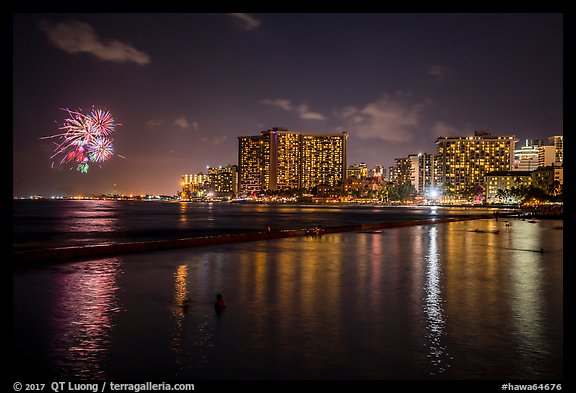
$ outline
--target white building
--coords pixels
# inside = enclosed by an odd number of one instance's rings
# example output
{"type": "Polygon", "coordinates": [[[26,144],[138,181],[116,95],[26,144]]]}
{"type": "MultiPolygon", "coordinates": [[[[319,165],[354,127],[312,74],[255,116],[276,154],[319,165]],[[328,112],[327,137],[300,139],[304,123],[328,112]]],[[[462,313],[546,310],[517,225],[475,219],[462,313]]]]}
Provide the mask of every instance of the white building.
{"type": "Polygon", "coordinates": [[[514,164],[513,171],[531,171],[535,170],[538,166],[538,147],[543,145],[540,140],[526,140],[525,145],[520,148],[514,151],[514,164]]]}
{"type": "Polygon", "coordinates": [[[419,154],[409,154],[408,157],[410,164],[410,181],[414,187],[417,193],[418,191],[419,193],[420,178],[419,163],[419,154]]]}
{"type": "Polygon", "coordinates": [[[553,165],[555,161],[556,155],[556,147],[552,145],[546,146],[538,146],[538,167],[544,167],[553,165]]]}

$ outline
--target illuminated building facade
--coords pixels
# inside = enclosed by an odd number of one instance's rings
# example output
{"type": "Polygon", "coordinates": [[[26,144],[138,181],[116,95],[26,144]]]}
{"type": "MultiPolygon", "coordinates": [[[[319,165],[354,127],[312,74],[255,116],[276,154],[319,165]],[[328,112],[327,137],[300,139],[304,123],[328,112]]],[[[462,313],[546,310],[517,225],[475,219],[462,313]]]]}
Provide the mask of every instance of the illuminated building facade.
{"type": "Polygon", "coordinates": [[[485,131],[476,131],[474,136],[460,137],[439,137],[436,141],[438,152],[440,182],[444,193],[459,195],[472,190],[484,190],[484,178],[487,173],[495,171],[509,171],[513,168],[515,144],[518,140],[513,136],[494,136],[485,131]]]}
{"type": "Polygon", "coordinates": [[[400,186],[408,184],[412,184],[416,193],[423,197],[427,197],[434,195],[438,192],[439,172],[439,168],[437,156],[433,154],[422,153],[411,154],[403,158],[397,158],[395,166],[391,167],[392,176],[391,180],[400,186]]]}
{"type": "Polygon", "coordinates": [[[266,169],[269,165],[269,157],[267,161],[265,158],[269,153],[269,139],[261,135],[259,136],[251,136],[239,137],[238,163],[239,189],[240,193],[248,193],[259,192],[266,189],[265,186],[267,184],[265,180],[266,169]]]}
{"type": "Polygon", "coordinates": [[[359,164],[355,164],[348,166],[346,173],[346,177],[348,178],[352,178],[360,180],[362,179],[366,179],[368,176],[368,169],[366,164],[365,163],[361,163],[359,164]]]}
{"type": "Polygon", "coordinates": [[[182,191],[181,195],[186,199],[190,198],[197,195],[197,194],[208,181],[209,177],[207,174],[200,173],[196,174],[186,174],[182,175],[182,191]]]}
{"type": "Polygon", "coordinates": [[[301,188],[310,189],[318,185],[331,186],[342,186],[344,182],[346,174],[346,157],[347,135],[344,131],[343,133],[325,134],[302,134],[301,138],[302,144],[301,166],[302,170],[300,185],[301,188]]]}
{"type": "Polygon", "coordinates": [[[238,191],[238,178],[237,165],[228,165],[224,167],[209,168],[208,173],[209,179],[207,188],[217,196],[234,196],[238,191]]]}
{"type": "Polygon", "coordinates": [[[281,128],[273,128],[272,130],[262,131],[260,135],[239,137],[238,167],[239,175],[239,192],[247,194],[257,192],[305,188],[309,189],[319,185],[333,186],[342,185],[345,175],[347,134],[304,134],[281,128]]]}
{"type": "MultiPolygon", "coordinates": [[[[510,191],[513,187],[530,186],[532,183],[532,171],[521,171],[516,170],[512,171],[496,171],[487,173],[485,177],[486,191],[485,198],[487,203],[491,204],[494,203],[500,203],[519,202],[515,199],[514,201],[503,199],[504,194],[498,191],[510,191]]],[[[509,196],[508,199],[512,199],[509,196]]]]}
{"type": "Polygon", "coordinates": [[[536,170],[532,172],[532,181],[535,186],[542,189],[547,191],[553,193],[556,185],[563,186],[563,165],[556,164],[551,166],[540,167],[536,170]]]}
{"type": "Polygon", "coordinates": [[[386,168],[380,165],[376,165],[371,171],[371,177],[378,177],[384,179],[386,178],[386,168]]]}
{"type": "Polygon", "coordinates": [[[437,157],[435,154],[421,153],[418,156],[418,183],[416,188],[421,196],[428,196],[435,195],[438,190],[437,184],[439,176],[439,169],[437,157]]]}
{"type": "Polygon", "coordinates": [[[419,161],[419,155],[415,154],[410,154],[408,156],[410,167],[410,182],[414,187],[414,188],[418,194],[420,192],[419,187],[420,182],[419,161]]]}
{"type": "Polygon", "coordinates": [[[548,144],[552,146],[554,146],[554,163],[564,164],[563,163],[563,136],[553,136],[548,138],[548,144]]]}
{"type": "Polygon", "coordinates": [[[209,177],[207,174],[199,173],[197,174],[186,174],[182,175],[182,184],[202,185],[203,183],[207,181],[209,177]]]}
{"type": "Polygon", "coordinates": [[[396,171],[397,173],[396,165],[394,165],[388,167],[388,175],[384,178],[388,181],[391,182],[395,181],[397,175],[396,171]]]}
{"type": "Polygon", "coordinates": [[[413,172],[413,164],[412,155],[408,155],[410,156],[395,159],[396,164],[393,168],[393,173],[392,180],[398,185],[404,185],[412,182],[413,172]]]}
{"type": "Polygon", "coordinates": [[[537,150],[538,154],[538,167],[543,167],[553,165],[555,161],[556,154],[555,150],[555,146],[546,145],[544,146],[539,146],[537,150]]]}
{"type": "Polygon", "coordinates": [[[518,171],[530,171],[535,170],[538,166],[538,147],[542,145],[541,140],[526,140],[524,145],[519,149],[515,150],[514,155],[514,166],[513,170],[518,171]]]}
{"type": "Polygon", "coordinates": [[[273,164],[270,168],[275,171],[271,175],[271,183],[276,182],[276,187],[270,189],[284,190],[298,188],[300,187],[299,181],[301,172],[300,159],[302,148],[300,135],[296,133],[285,131],[266,131],[263,133],[269,133],[272,144],[273,151],[270,157],[273,164]]]}

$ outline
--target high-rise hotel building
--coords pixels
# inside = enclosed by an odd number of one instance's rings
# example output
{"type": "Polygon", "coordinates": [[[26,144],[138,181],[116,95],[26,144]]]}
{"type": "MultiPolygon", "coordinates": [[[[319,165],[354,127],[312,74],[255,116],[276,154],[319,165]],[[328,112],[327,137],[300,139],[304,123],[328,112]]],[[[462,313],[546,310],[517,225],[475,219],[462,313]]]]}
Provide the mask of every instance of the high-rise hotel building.
{"type": "Polygon", "coordinates": [[[262,188],[262,184],[269,184],[269,159],[265,161],[264,157],[270,157],[270,142],[269,138],[262,135],[252,136],[239,137],[238,162],[239,193],[246,193],[259,192],[262,188]]]}
{"type": "Polygon", "coordinates": [[[517,140],[514,136],[494,136],[484,131],[475,131],[475,136],[459,137],[440,137],[435,141],[438,151],[439,179],[444,192],[458,194],[474,188],[484,188],[484,174],[495,171],[508,171],[512,169],[514,161],[514,151],[517,140]]]}
{"type": "Polygon", "coordinates": [[[269,190],[282,190],[300,188],[310,189],[318,185],[336,186],[342,185],[346,174],[346,153],[347,133],[313,134],[305,134],[280,128],[273,128],[272,130],[262,131],[260,135],[239,137],[238,162],[240,193],[246,193],[259,192],[269,190]]]}
{"type": "Polygon", "coordinates": [[[418,181],[416,189],[421,196],[427,197],[434,195],[438,192],[437,182],[439,177],[439,168],[437,155],[425,153],[418,153],[418,165],[417,169],[419,174],[417,178],[418,181]]]}
{"type": "Polygon", "coordinates": [[[341,133],[319,134],[302,134],[301,176],[300,187],[308,189],[312,188],[318,185],[331,186],[333,187],[343,185],[346,175],[346,157],[347,133],[343,132],[341,133]]]}

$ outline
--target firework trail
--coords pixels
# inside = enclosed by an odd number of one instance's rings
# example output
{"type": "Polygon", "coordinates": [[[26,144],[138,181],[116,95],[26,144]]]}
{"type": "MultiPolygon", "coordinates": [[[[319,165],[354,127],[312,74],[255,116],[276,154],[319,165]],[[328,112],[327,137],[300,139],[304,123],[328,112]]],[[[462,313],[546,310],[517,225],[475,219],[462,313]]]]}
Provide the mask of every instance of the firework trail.
{"type": "Polygon", "coordinates": [[[101,163],[111,158],[114,152],[114,148],[111,135],[114,131],[116,126],[121,124],[116,123],[110,112],[103,110],[93,108],[87,115],[80,111],[73,111],[67,108],[60,108],[69,115],[64,121],[63,125],[59,128],[59,133],[41,138],[42,139],[58,139],[60,142],[53,142],[56,146],[53,155],[49,158],[61,157],[60,164],[77,163],[76,170],[82,173],[87,173],[91,163],[101,163]]]}

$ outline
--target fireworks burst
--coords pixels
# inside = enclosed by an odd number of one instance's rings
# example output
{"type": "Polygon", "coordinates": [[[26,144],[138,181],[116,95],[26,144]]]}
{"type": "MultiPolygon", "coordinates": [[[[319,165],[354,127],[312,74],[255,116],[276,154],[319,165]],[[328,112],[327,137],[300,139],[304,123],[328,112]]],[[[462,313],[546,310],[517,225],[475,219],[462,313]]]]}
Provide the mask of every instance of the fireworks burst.
{"type": "Polygon", "coordinates": [[[113,118],[109,112],[98,109],[93,109],[90,114],[89,117],[91,121],[91,124],[94,130],[94,134],[98,136],[105,136],[109,135],[113,132],[116,125],[113,118]]]}
{"type": "MultiPolygon", "coordinates": [[[[42,139],[59,139],[61,142],[53,142],[56,146],[51,160],[58,156],[62,157],[59,164],[73,163],[77,163],[76,170],[82,173],[87,173],[91,162],[96,163],[101,163],[111,158],[114,151],[111,135],[115,129],[116,126],[121,124],[116,123],[110,112],[99,109],[92,109],[88,115],[84,114],[80,111],[73,111],[64,107],[62,110],[68,113],[68,117],[64,121],[63,126],[58,128],[63,132],[41,138],[42,139]]],[[[51,163],[53,168],[54,162],[51,163]]]]}
{"type": "Polygon", "coordinates": [[[113,153],[113,145],[111,140],[107,138],[102,137],[98,137],[91,142],[90,141],[88,154],[90,161],[101,163],[105,161],[111,157],[113,153]]]}

